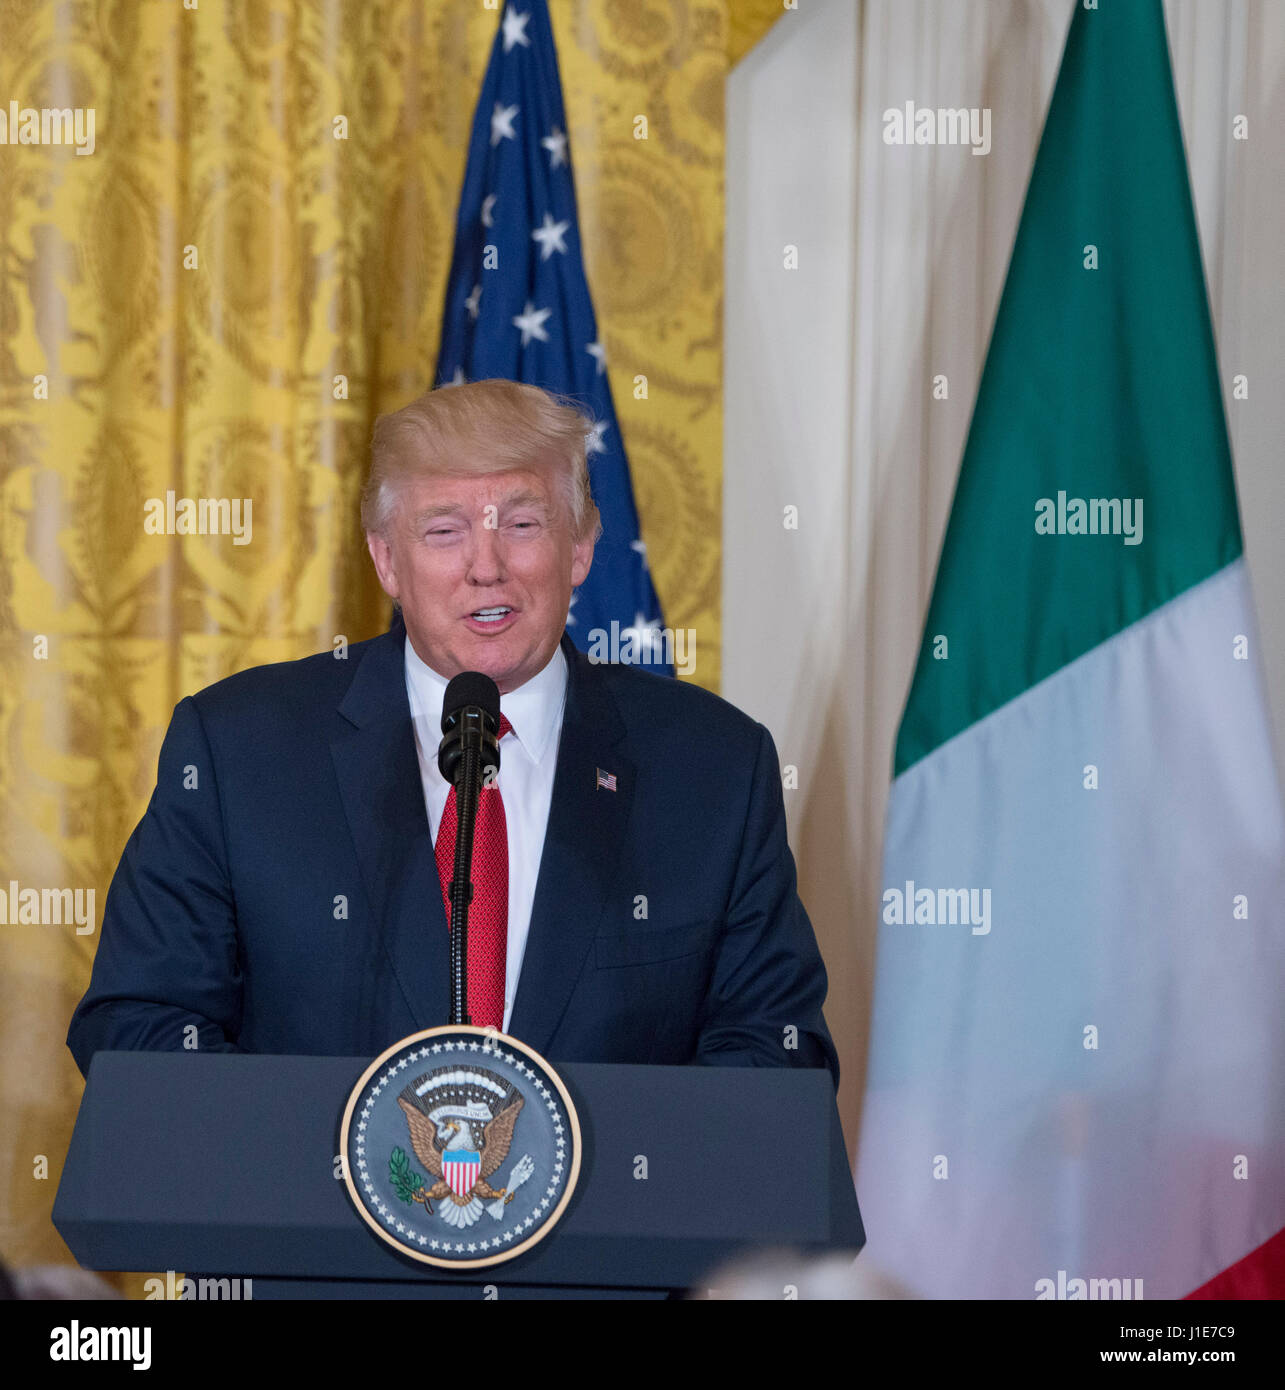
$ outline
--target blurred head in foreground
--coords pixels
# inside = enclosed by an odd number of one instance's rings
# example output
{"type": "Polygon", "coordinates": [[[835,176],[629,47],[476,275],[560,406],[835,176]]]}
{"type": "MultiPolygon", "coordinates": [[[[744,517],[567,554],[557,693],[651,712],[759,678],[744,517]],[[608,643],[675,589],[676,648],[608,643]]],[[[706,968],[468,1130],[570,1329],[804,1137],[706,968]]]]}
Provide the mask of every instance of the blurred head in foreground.
{"type": "Polygon", "coordinates": [[[844,1255],[813,1257],[789,1250],[767,1251],[741,1261],[732,1261],[713,1272],[689,1296],[694,1299],[722,1301],[841,1300],[875,1301],[916,1299],[919,1295],[868,1265],[864,1260],[844,1255]]]}

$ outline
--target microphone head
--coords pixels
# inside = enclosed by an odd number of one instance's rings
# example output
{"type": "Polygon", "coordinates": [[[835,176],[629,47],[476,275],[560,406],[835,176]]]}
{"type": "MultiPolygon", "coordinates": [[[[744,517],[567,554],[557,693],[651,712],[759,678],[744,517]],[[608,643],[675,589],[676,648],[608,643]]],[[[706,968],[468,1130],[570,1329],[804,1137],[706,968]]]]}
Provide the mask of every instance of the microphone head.
{"type": "Polygon", "coordinates": [[[497,685],[490,677],[478,672],[461,672],[450,681],[445,692],[441,725],[443,733],[438,752],[438,768],[446,781],[456,785],[465,774],[465,746],[479,750],[482,769],[492,768],[498,770],[500,758],[498,739],[500,720],[500,695],[497,685]]]}
{"type": "Polygon", "coordinates": [[[444,733],[454,727],[463,708],[474,707],[482,709],[492,732],[498,731],[500,716],[500,693],[496,684],[491,678],[480,672],[462,672],[449,681],[444,697],[441,727],[444,733]]]}

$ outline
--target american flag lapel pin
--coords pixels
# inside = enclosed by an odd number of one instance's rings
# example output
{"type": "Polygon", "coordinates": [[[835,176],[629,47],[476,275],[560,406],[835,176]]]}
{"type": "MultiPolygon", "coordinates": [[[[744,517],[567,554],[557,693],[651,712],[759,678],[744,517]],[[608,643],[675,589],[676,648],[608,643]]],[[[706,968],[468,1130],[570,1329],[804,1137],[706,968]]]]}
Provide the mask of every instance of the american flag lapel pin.
{"type": "Polygon", "coordinates": [[[615,774],[604,771],[600,768],[596,768],[596,785],[595,789],[602,788],[614,792],[617,790],[617,780],[615,774]]]}

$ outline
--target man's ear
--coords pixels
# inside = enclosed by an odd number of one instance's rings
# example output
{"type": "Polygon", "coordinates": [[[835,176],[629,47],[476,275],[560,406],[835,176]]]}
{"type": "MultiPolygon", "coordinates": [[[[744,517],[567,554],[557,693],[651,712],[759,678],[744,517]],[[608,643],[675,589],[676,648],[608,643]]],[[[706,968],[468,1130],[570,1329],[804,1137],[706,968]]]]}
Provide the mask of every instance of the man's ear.
{"type": "Polygon", "coordinates": [[[583,583],[591,568],[595,542],[591,532],[585,539],[575,543],[573,549],[573,560],[571,576],[573,589],[583,583]]]}
{"type": "Polygon", "coordinates": [[[367,532],[368,548],[382,587],[391,599],[400,600],[400,595],[391,548],[383,535],[377,532],[367,532]]]}

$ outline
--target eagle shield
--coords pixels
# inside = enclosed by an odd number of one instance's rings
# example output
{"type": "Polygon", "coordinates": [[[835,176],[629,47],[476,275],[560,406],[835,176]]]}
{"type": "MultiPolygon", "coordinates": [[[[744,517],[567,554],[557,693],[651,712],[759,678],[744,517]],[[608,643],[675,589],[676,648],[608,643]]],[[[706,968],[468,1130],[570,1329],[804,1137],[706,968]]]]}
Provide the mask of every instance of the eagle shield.
{"type": "Polygon", "coordinates": [[[452,1192],[461,1198],[467,1198],[476,1184],[481,1168],[481,1157],[479,1153],[460,1150],[442,1154],[442,1169],[443,1177],[452,1192]]]}

